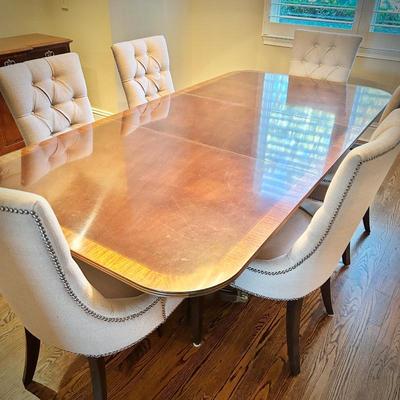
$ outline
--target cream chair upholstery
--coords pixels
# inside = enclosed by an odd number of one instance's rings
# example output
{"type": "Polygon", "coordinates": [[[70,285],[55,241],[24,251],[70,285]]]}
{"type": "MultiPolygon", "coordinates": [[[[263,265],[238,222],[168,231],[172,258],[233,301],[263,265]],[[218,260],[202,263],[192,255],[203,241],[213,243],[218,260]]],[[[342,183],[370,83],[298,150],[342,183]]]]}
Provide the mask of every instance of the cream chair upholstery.
{"type": "Polygon", "coordinates": [[[389,114],[394,110],[400,108],[400,84],[395,90],[392,95],[390,100],[384,110],[381,116],[379,123],[382,123],[389,114]]]}
{"type": "Polygon", "coordinates": [[[27,145],[34,144],[46,139],[55,134],[78,127],[82,124],[88,123],[94,120],[89,100],[87,94],[87,90],[78,55],[74,53],[68,53],[50,57],[33,60],[0,68],[0,89],[6,102],[27,145]]]}
{"type": "MultiPolygon", "coordinates": [[[[0,188],[0,290],[27,329],[27,342],[31,342],[38,338],[48,344],[76,353],[88,356],[91,363],[92,373],[100,365],[93,359],[102,359],[105,355],[112,354],[135,344],[163,323],[180,302],[180,298],[162,298],[145,294],[141,294],[135,297],[114,299],[106,298],[88,281],[77,264],[73,259],[56,217],[45,199],[35,194],[0,188]]],[[[34,373],[25,371],[24,384],[29,384],[34,373]]],[[[104,381],[100,386],[98,381],[94,392],[104,393],[104,381]]],[[[28,349],[27,363],[32,365],[32,356],[28,349]]],[[[95,398],[106,398],[100,395],[95,398]]],[[[103,274],[103,280],[108,278],[103,274]]],[[[114,285],[113,278],[110,285],[114,285]]]]}
{"type": "Polygon", "coordinates": [[[117,43],[112,45],[112,49],[127,100],[129,108],[133,108],[137,106],[160,97],[174,92],[174,87],[170,71],[169,58],[166,40],[163,35],[117,43]]]}
{"type": "MultiPolygon", "coordinates": [[[[301,305],[301,299],[318,288],[324,287],[324,298],[328,313],[332,313],[330,300],[329,281],[343,251],[346,247],[363,215],[372,202],[378,190],[400,151],[400,110],[394,110],[378,128],[371,142],[353,149],[342,162],[329,187],[323,204],[313,217],[309,216],[309,225],[304,229],[304,211],[298,210],[300,225],[297,234],[303,231],[289,248],[281,254],[273,253],[272,258],[268,258],[269,239],[261,251],[265,258],[254,260],[236,280],[232,286],[256,296],[288,302],[287,326],[289,357],[292,373],[296,375],[299,371],[298,333],[301,305]]],[[[283,229],[289,237],[293,227],[284,226],[283,229]]]]}
{"type": "Polygon", "coordinates": [[[300,30],[295,30],[292,54],[290,64],[289,75],[308,77],[315,79],[332,81],[337,82],[347,82],[349,76],[359,47],[362,40],[361,36],[318,31],[300,30]]]}

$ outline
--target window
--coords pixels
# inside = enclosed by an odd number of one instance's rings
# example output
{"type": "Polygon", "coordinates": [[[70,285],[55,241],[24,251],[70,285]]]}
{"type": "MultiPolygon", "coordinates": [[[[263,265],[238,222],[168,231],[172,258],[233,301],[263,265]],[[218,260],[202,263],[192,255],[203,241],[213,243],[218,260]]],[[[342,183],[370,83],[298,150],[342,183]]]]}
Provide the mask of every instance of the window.
{"type": "Polygon", "coordinates": [[[356,0],[348,1],[344,0],[330,1],[321,1],[277,0],[271,0],[270,22],[275,23],[280,23],[324,27],[339,29],[352,30],[355,20],[357,3],[356,0]]]}
{"type": "Polygon", "coordinates": [[[400,34],[400,1],[392,0],[381,0],[376,2],[375,7],[373,12],[372,19],[370,27],[370,32],[376,32],[388,34],[400,34]]]}
{"type": "Polygon", "coordinates": [[[340,32],[357,33],[363,36],[361,55],[365,55],[380,58],[400,59],[400,0],[276,0],[266,0],[266,9],[264,21],[264,43],[289,46],[296,28],[307,28],[340,32]]]}

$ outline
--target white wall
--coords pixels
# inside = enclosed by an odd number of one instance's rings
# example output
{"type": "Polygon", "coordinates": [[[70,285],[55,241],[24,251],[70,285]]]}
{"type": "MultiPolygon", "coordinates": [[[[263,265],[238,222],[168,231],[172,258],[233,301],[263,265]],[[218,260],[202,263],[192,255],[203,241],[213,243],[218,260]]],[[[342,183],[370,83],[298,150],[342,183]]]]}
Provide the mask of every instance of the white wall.
{"type": "Polygon", "coordinates": [[[191,17],[191,43],[193,50],[193,81],[197,82],[215,76],[234,70],[257,68],[257,57],[261,44],[261,33],[263,6],[263,0],[204,0],[200,1],[192,0],[191,17]]]}
{"type": "MultiPolygon", "coordinates": [[[[109,0],[110,12],[110,17],[113,43],[138,38],[162,34],[166,36],[168,44],[175,87],[178,89],[186,86],[191,82],[190,57],[191,52],[190,35],[191,30],[190,21],[190,0],[109,0]]],[[[122,108],[126,107],[126,101],[120,84],[119,89],[118,106],[122,108]]]]}
{"type": "MultiPolygon", "coordinates": [[[[170,51],[172,71],[176,87],[178,89],[233,70],[244,69],[255,69],[276,72],[287,73],[289,68],[290,48],[264,45],[262,39],[262,22],[264,10],[264,0],[154,0],[150,1],[140,0],[110,0],[111,29],[113,42],[162,33],[166,35],[170,51]]],[[[392,90],[400,83],[400,62],[377,60],[358,57],[354,66],[351,81],[392,90]]]]}
{"type": "MultiPolygon", "coordinates": [[[[179,89],[229,71],[241,69],[255,69],[286,73],[289,65],[290,49],[264,45],[261,36],[264,0],[68,0],[69,11],[61,10],[61,0],[0,0],[1,11],[0,18],[0,37],[32,32],[38,32],[73,38],[72,50],[79,53],[87,82],[91,101],[95,107],[113,112],[126,108],[126,102],[116,70],[110,46],[115,42],[159,34],[164,34],[167,38],[175,87],[179,89]]],[[[393,90],[400,82],[400,62],[357,58],[351,77],[352,81],[393,90]]]]}
{"type": "Polygon", "coordinates": [[[13,36],[30,33],[39,32],[42,25],[47,23],[47,13],[45,5],[46,0],[0,0],[0,37],[13,36]]]}
{"type": "Polygon", "coordinates": [[[112,42],[110,17],[108,0],[68,0],[67,3],[69,7],[68,11],[61,10],[61,0],[45,0],[45,8],[48,16],[47,27],[47,33],[72,39],[71,50],[77,52],[80,56],[92,106],[113,112],[117,112],[119,108],[116,100],[118,95],[117,77],[115,73],[115,67],[111,49],[112,42]]]}

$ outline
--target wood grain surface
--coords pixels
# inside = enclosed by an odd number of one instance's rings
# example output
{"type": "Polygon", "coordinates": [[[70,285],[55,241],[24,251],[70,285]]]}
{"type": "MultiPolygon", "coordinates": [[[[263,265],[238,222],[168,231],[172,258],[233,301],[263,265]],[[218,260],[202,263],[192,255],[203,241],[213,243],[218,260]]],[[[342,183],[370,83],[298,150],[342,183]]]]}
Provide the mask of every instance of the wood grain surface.
{"type": "Polygon", "coordinates": [[[36,33],[32,33],[34,34],[29,34],[10,37],[6,37],[0,38],[0,55],[7,54],[22,52],[27,51],[46,46],[52,46],[60,44],[69,43],[73,41],[70,39],[36,33]]]}

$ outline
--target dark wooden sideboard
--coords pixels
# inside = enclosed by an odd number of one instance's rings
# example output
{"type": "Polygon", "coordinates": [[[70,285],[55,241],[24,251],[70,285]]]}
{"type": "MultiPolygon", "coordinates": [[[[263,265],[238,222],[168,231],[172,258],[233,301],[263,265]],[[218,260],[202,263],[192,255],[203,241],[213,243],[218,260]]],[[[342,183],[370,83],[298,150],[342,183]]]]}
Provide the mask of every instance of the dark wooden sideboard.
{"type": "MultiPolygon", "coordinates": [[[[22,62],[34,59],[46,57],[69,52],[71,40],[70,39],[34,33],[25,35],[0,38],[0,67],[22,62]]],[[[0,92],[0,155],[5,154],[20,148],[24,147],[24,142],[20,134],[13,118],[0,92]]]]}

